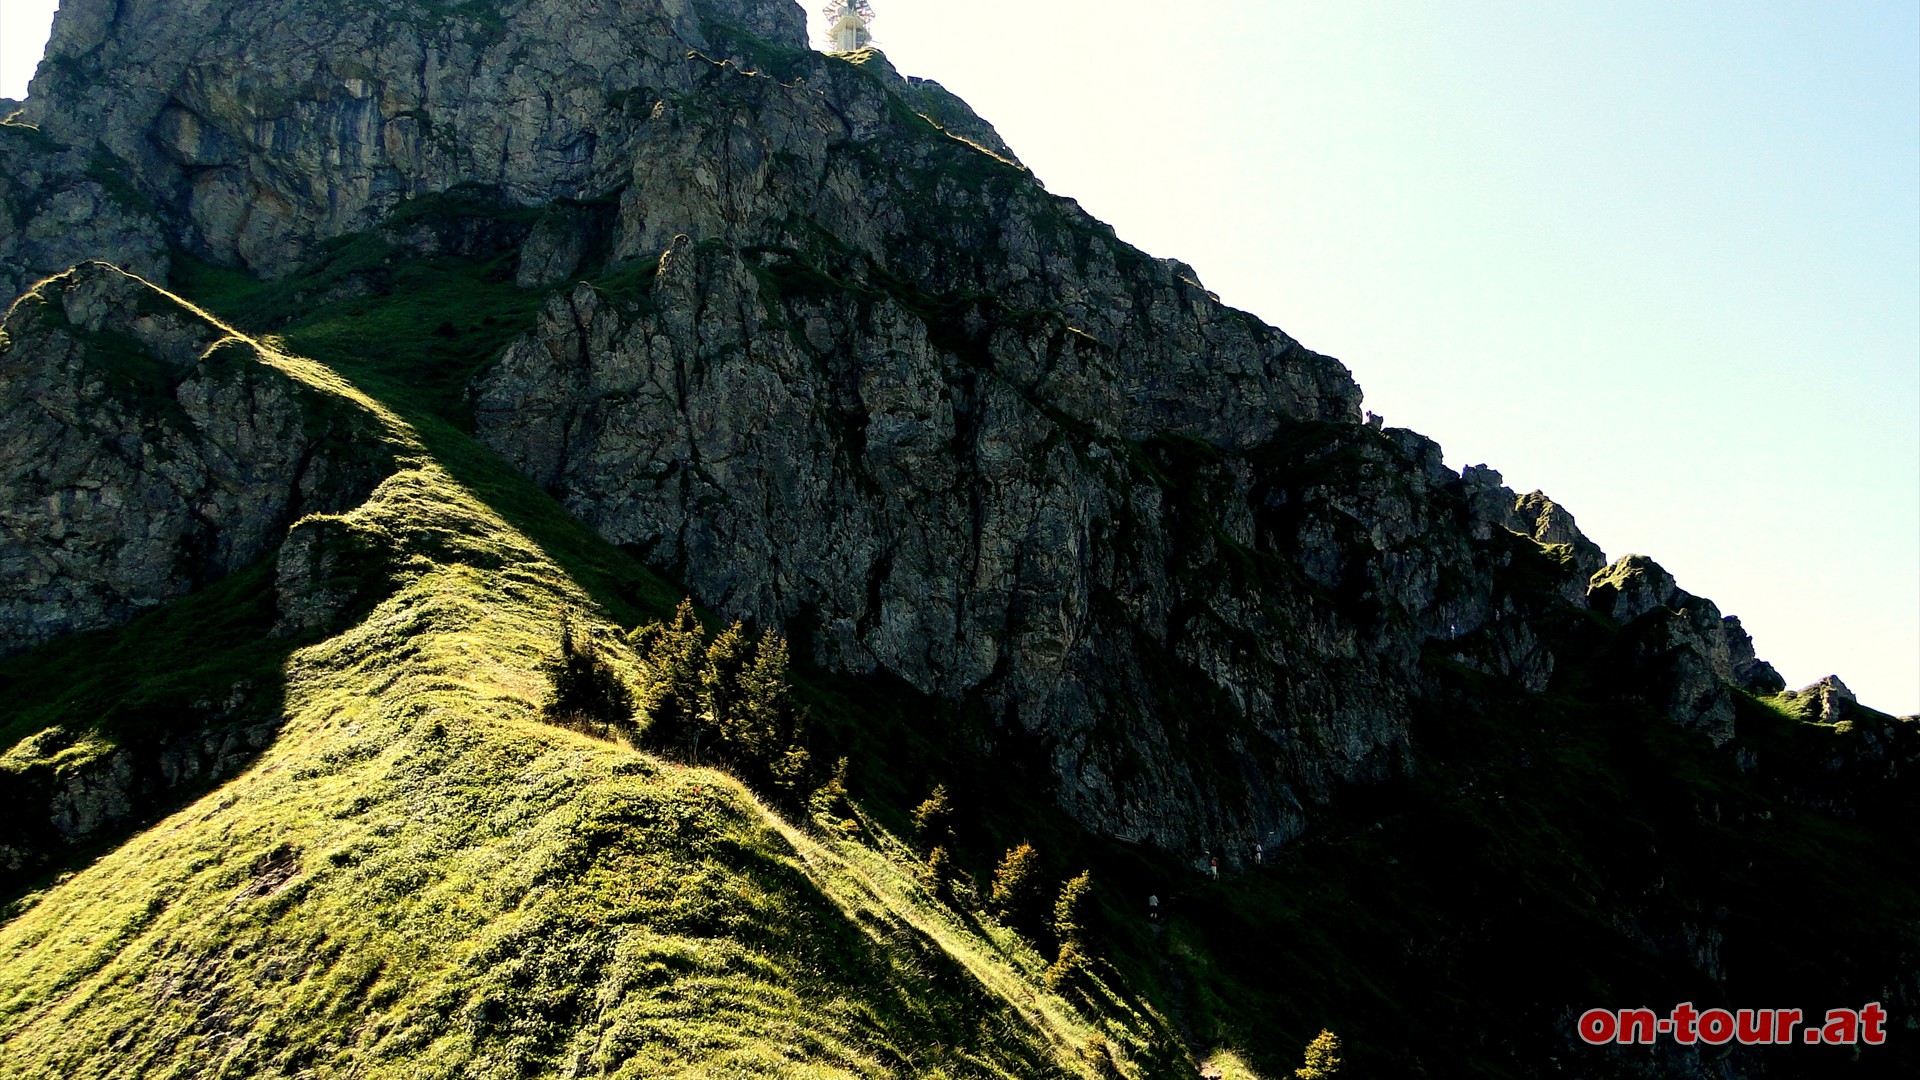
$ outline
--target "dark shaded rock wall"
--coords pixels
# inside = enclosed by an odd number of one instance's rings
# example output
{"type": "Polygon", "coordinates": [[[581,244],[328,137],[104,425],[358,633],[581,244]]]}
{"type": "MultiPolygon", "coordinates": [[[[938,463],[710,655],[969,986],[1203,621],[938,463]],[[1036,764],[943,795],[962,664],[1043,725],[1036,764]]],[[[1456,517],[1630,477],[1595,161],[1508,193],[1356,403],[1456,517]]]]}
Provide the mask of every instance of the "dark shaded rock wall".
{"type": "Polygon", "coordinates": [[[252,564],[273,551],[294,519],[310,512],[343,510],[361,502],[390,465],[371,418],[313,391],[261,361],[257,349],[146,284],[104,263],[89,263],[44,283],[14,304],[0,330],[0,575],[0,653],[14,652],[65,634],[111,626],[252,564]]]}

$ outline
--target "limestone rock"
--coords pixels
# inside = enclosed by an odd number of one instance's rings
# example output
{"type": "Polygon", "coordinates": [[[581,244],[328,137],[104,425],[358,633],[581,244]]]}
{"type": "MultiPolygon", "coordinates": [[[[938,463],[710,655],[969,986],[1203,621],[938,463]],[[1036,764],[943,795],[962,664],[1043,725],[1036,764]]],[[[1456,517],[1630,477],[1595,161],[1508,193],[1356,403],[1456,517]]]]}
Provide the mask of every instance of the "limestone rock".
{"type": "Polygon", "coordinates": [[[1718,746],[1733,737],[1733,692],[1737,689],[1759,694],[1775,693],[1785,685],[1772,667],[1756,657],[1752,641],[1737,617],[1723,617],[1713,602],[1685,592],[1663,568],[1645,556],[1629,555],[1594,575],[1589,593],[1589,607],[1626,625],[1638,644],[1638,661],[1642,673],[1666,689],[1665,709],[1680,725],[1705,731],[1718,746]]]}
{"type": "Polygon", "coordinates": [[[391,0],[359,19],[334,6],[295,0],[65,0],[22,116],[49,136],[119,164],[139,194],[157,204],[199,254],[270,275],[285,273],[306,257],[314,240],[372,229],[404,198],[467,184],[494,190],[518,205],[539,206],[559,197],[592,197],[618,188],[654,107],[690,93],[699,68],[729,57],[734,38],[804,53],[806,25],[797,5],[765,0],[648,0],[599,6],[552,0],[453,5],[416,0],[391,0]],[[689,62],[689,50],[713,58],[689,62]]]}
{"type": "Polygon", "coordinates": [[[90,756],[74,744],[74,731],[55,727],[23,739],[7,756],[31,760],[23,769],[10,760],[0,794],[0,882],[15,883],[27,878],[65,850],[92,844],[121,831],[180,796],[236,774],[270,742],[279,727],[278,699],[251,683],[236,683],[220,696],[186,703],[162,725],[142,725],[110,752],[90,756]]]}
{"type": "Polygon", "coordinates": [[[1546,546],[1562,546],[1568,549],[1573,574],[1568,581],[1573,588],[1568,597],[1571,603],[1584,603],[1584,583],[1607,564],[1603,551],[1582,533],[1571,513],[1539,491],[1535,491],[1515,499],[1514,512],[1523,527],[1517,531],[1546,546]]]}
{"type": "Polygon", "coordinates": [[[1822,723],[1832,724],[1844,719],[1857,704],[1857,698],[1838,676],[1830,675],[1796,692],[1793,696],[1808,708],[1809,712],[1822,723]]]}
{"type": "Polygon", "coordinates": [[[905,76],[894,89],[918,112],[945,132],[982,148],[1016,166],[1022,165],[1013,150],[990,124],[980,117],[962,100],[931,79],[905,76]]]}
{"type": "Polygon", "coordinates": [[[1770,663],[1757,657],[1752,640],[1737,616],[1726,616],[1723,622],[1724,634],[1728,645],[1732,679],[1736,685],[1754,694],[1762,696],[1776,694],[1785,689],[1786,683],[1770,663]]]}
{"type": "Polygon", "coordinates": [[[589,205],[562,201],[550,205],[533,226],[528,237],[520,247],[515,274],[516,283],[523,288],[537,288],[560,284],[581,270],[596,247],[602,245],[611,232],[611,207],[600,208],[589,205]]]}
{"type": "Polygon", "coordinates": [[[13,307],[0,330],[0,557],[0,652],[12,652],[75,631],[114,625],[259,560],[277,546],[288,525],[306,512],[345,509],[361,500],[387,468],[370,419],[264,365],[253,347],[137,279],[102,263],[91,263],[42,284],[13,307]]]}
{"type": "Polygon", "coordinates": [[[1490,540],[1498,528],[1527,538],[1557,554],[1567,571],[1560,577],[1559,592],[1571,605],[1587,606],[1589,579],[1607,563],[1603,551],[1580,531],[1571,513],[1539,491],[1520,496],[1506,486],[1500,473],[1483,464],[1465,467],[1460,476],[1460,484],[1469,504],[1471,529],[1476,539],[1490,540]]]}
{"type": "Polygon", "coordinates": [[[1460,531],[1457,481],[1427,439],[1356,425],[1341,386],[1286,397],[1317,361],[1272,338],[1259,382],[1255,329],[1229,325],[1192,341],[1184,371],[1154,352],[1155,337],[1189,335],[1184,318],[1158,323],[1162,289],[1204,321],[1220,318],[1203,291],[1155,276],[1136,283],[1135,315],[1114,332],[1138,348],[1106,350],[1060,318],[1020,324],[986,303],[945,323],[866,259],[801,264],[798,253],[756,252],[679,236],[630,292],[580,286],[549,301],[534,332],[513,345],[475,390],[479,434],[610,539],[637,547],[725,614],[787,628],[831,668],[890,672],[937,696],[979,700],[1053,746],[1061,801],[1089,826],[1118,835],[1191,849],[1206,835],[1284,841],[1334,782],[1386,775],[1400,768],[1423,640],[1447,636],[1488,670],[1541,690],[1554,662],[1493,582],[1499,558],[1460,531]],[[1212,415],[1127,398],[1119,388],[1156,382],[1161,362],[1212,415]],[[1230,783],[1198,771],[1206,757],[1236,763],[1230,783]],[[1233,406],[1269,385],[1259,417],[1233,406]]]}
{"type": "Polygon", "coordinates": [[[1589,588],[1589,604],[1592,609],[1607,615],[1620,623],[1629,623],[1657,609],[1678,607],[1683,596],[1672,576],[1651,559],[1640,555],[1628,555],[1595,575],[1589,588]]]}
{"type": "Polygon", "coordinates": [[[15,110],[0,106],[0,305],[8,304],[36,282],[86,260],[104,259],[150,279],[163,280],[169,264],[166,235],[161,221],[110,160],[66,147],[32,127],[3,120],[15,110]]]}
{"type": "Polygon", "coordinates": [[[70,840],[81,838],[131,816],[134,758],[132,752],[121,750],[111,754],[95,767],[77,770],[64,777],[55,790],[49,809],[49,821],[62,836],[70,840]]]}
{"type": "Polygon", "coordinates": [[[297,637],[322,630],[336,629],[345,624],[349,615],[377,601],[384,592],[386,562],[380,536],[368,534],[349,519],[314,513],[294,524],[276,558],[275,589],[279,616],[273,631],[275,637],[297,637]]]}
{"type": "MultiPolygon", "coordinates": [[[[902,77],[876,51],[829,59],[807,50],[803,13],[777,0],[514,0],[474,5],[382,0],[381,17],[355,21],[303,0],[67,0],[21,121],[118,180],[113,191],[152,209],[78,245],[139,247],[150,234],[269,277],[299,268],[325,239],[374,230],[416,256],[506,255],[522,287],[564,286],[472,391],[477,434],[611,540],[634,546],[720,612],[786,629],[836,670],[891,673],[928,692],[981,704],[997,723],[1048,748],[1062,804],[1093,829],[1170,846],[1292,836],[1337,783],[1388,776],[1406,767],[1410,702],[1428,690],[1428,653],[1537,693],[1555,679],[1553,620],[1590,602],[1638,633],[1676,720],[1722,733],[1728,680],[1766,681],[1744,633],[1648,564],[1590,591],[1605,556],[1542,494],[1517,495],[1484,466],[1453,474],[1429,439],[1364,418],[1348,371],[1210,294],[1186,264],[1147,257],[1034,178],[988,124],[936,83],[902,77]],[[430,194],[481,208],[452,218],[416,213],[430,194]]],[[[320,629],[357,604],[350,529],[316,518],[282,551],[277,578],[284,634],[320,629]]],[[[137,520],[160,533],[139,582],[34,603],[72,608],[47,626],[97,625],[222,570],[158,571],[194,519],[147,495],[137,520]]],[[[212,531],[258,557],[299,513],[333,503],[252,493],[244,527],[212,531]]],[[[19,260],[20,241],[0,239],[0,260],[19,260]]],[[[106,578],[83,563],[61,580],[106,578]]]]}

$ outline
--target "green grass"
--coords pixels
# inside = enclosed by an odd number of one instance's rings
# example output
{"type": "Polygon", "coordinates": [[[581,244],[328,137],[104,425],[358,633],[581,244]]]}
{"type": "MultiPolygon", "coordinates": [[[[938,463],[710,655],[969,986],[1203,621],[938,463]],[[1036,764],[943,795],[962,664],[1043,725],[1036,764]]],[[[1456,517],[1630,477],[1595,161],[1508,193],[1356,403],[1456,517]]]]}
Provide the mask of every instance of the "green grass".
{"type": "Polygon", "coordinates": [[[280,333],[290,350],[334,359],[354,368],[355,376],[388,375],[382,394],[409,411],[465,421],[467,388],[473,377],[511,340],[531,327],[544,295],[515,288],[511,280],[511,255],[480,263],[456,258],[417,260],[371,240],[346,246],[316,277],[264,285],[243,274],[182,257],[176,286],[215,310],[239,312],[250,330],[280,333]],[[314,304],[315,296],[354,277],[364,281],[367,294],[314,304]]]}

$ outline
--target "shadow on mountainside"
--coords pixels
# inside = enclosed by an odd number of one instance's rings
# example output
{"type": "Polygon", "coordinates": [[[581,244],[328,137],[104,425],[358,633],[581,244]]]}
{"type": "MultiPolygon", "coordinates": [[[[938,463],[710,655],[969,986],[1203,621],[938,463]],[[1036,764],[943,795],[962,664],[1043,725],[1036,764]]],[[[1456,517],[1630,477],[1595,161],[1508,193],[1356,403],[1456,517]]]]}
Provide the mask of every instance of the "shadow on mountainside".
{"type": "Polygon", "coordinates": [[[271,741],[283,718],[285,660],[305,640],[270,636],[277,617],[271,558],[262,563],[120,627],[67,637],[0,662],[0,748],[0,915],[14,915],[23,899],[244,768],[271,741]]]}

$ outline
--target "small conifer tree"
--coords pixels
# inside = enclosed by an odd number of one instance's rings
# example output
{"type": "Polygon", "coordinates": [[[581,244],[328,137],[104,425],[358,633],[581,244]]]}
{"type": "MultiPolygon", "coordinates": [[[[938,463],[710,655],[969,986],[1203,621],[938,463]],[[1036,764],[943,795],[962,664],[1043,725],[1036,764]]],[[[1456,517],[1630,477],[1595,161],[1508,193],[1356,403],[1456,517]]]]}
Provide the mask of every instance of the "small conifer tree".
{"type": "Polygon", "coordinates": [[[737,760],[743,756],[750,756],[755,741],[749,730],[744,708],[745,694],[742,678],[751,662],[752,649],[741,622],[735,621],[713,638],[706,650],[700,674],[700,698],[699,721],[729,759],[737,760]]]}
{"type": "Polygon", "coordinates": [[[827,782],[815,790],[809,801],[809,810],[828,828],[850,838],[859,833],[858,821],[854,818],[847,781],[849,760],[842,756],[836,763],[833,773],[827,782]]]}
{"type": "Polygon", "coordinates": [[[1329,1030],[1324,1030],[1306,1047],[1304,1065],[1295,1071],[1296,1080],[1334,1080],[1341,1075],[1342,1060],[1340,1055],[1341,1043],[1337,1035],[1329,1030]]]}
{"type": "Polygon", "coordinates": [[[1054,904],[1052,926],[1059,948],[1057,958],[1044,974],[1049,989],[1057,990],[1068,983],[1075,975],[1088,967],[1086,938],[1092,905],[1092,884],[1090,872],[1084,872],[1065,882],[1054,904]]]}
{"type": "Polygon", "coordinates": [[[701,702],[704,637],[690,599],[682,600],[670,622],[645,625],[628,636],[647,668],[639,703],[642,712],[648,717],[647,741],[658,748],[670,749],[695,739],[701,702]]]}
{"type": "Polygon", "coordinates": [[[802,790],[811,766],[811,754],[806,748],[796,745],[791,745],[774,759],[769,769],[769,778],[775,790],[788,799],[798,800],[798,793],[802,790]]]}
{"type": "Polygon", "coordinates": [[[1043,975],[1043,981],[1048,989],[1057,992],[1070,984],[1075,976],[1086,970],[1088,966],[1085,955],[1078,945],[1072,942],[1063,942],[1054,962],[1048,965],[1043,975]]]}
{"type": "Polygon", "coordinates": [[[804,745],[805,714],[794,705],[788,674],[790,660],[786,640],[771,632],[763,632],[754,645],[752,657],[740,676],[740,717],[734,728],[739,751],[749,763],[749,777],[790,798],[797,796],[809,771],[811,755],[804,745]]]}
{"type": "Polygon", "coordinates": [[[754,644],[751,657],[739,675],[739,716],[735,723],[735,738],[741,750],[755,760],[769,761],[793,743],[796,724],[788,680],[789,655],[785,639],[764,631],[754,644]]]}
{"type": "Polygon", "coordinates": [[[922,844],[930,848],[945,845],[951,838],[953,810],[947,790],[943,785],[936,785],[928,797],[914,811],[912,817],[916,832],[922,844]]]}
{"type": "Polygon", "coordinates": [[[931,850],[921,871],[920,878],[922,886],[937,899],[946,900],[950,899],[952,874],[953,870],[947,849],[942,846],[936,846],[931,850]]]}
{"type": "Polygon", "coordinates": [[[650,720],[645,734],[650,745],[699,764],[704,754],[713,756],[754,787],[795,801],[809,778],[812,758],[803,741],[804,716],[794,706],[788,678],[789,655],[785,640],[768,631],[751,640],[738,620],[708,640],[688,599],[682,602],[669,622],[644,626],[628,636],[647,668],[639,707],[650,720]]]}
{"type": "Polygon", "coordinates": [[[560,623],[560,658],[549,669],[554,695],[543,711],[544,718],[550,722],[602,737],[632,730],[634,709],[632,696],[616,672],[594,647],[590,639],[576,629],[571,613],[562,612],[560,623]]]}
{"type": "Polygon", "coordinates": [[[1071,943],[1084,946],[1092,907],[1092,882],[1090,872],[1083,873],[1065,882],[1055,902],[1053,914],[1053,930],[1058,941],[1064,946],[1071,943]]]}
{"type": "Polygon", "coordinates": [[[1031,845],[1024,842],[1006,853],[996,869],[991,888],[989,903],[993,912],[1007,924],[1031,936],[1035,936],[1042,923],[1041,914],[1045,902],[1038,855],[1031,845]]]}

